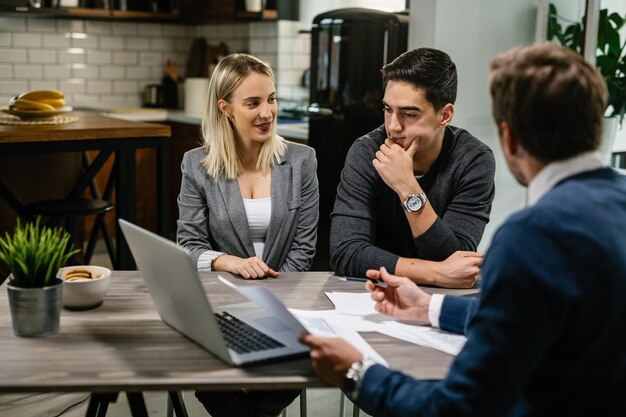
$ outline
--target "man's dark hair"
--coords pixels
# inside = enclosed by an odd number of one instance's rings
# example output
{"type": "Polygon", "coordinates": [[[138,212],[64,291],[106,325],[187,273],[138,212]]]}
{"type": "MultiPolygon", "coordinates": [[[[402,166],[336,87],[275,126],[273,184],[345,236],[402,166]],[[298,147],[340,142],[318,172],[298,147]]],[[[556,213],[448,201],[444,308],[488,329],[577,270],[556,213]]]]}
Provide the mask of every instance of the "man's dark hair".
{"type": "Polygon", "coordinates": [[[385,85],[390,81],[402,81],[410,84],[417,88],[425,89],[427,99],[433,106],[436,112],[446,104],[455,102],[457,91],[457,74],[456,67],[450,56],[442,51],[431,48],[419,48],[403,53],[390,63],[383,66],[381,70],[385,85]]]}
{"type": "Polygon", "coordinates": [[[512,134],[532,156],[545,163],[566,159],[597,149],[600,143],[603,120],[607,99],[607,89],[601,74],[584,60],[582,56],[570,50],[552,43],[543,43],[518,47],[495,58],[491,64],[490,87],[493,116],[499,127],[502,122],[506,122],[512,134]]]}

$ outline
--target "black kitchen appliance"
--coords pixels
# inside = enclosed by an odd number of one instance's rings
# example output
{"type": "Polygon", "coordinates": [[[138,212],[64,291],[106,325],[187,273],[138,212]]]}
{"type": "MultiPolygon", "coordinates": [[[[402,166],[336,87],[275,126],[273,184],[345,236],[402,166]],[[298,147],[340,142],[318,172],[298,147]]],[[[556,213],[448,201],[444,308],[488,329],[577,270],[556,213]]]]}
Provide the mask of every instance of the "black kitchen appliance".
{"type": "Polygon", "coordinates": [[[346,154],[355,139],[381,125],[385,119],[382,110],[383,86],[380,68],[407,50],[408,34],[408,15],[360,8],[348,8],[326,12],[316,16],[313,21],[312,32],[309,121],[309,145],[315,148],[318,162],[318,175],[320,195],[320,215],[316,258],[313,266],[313,270],[328,270],[330,217],[346,154]]]}

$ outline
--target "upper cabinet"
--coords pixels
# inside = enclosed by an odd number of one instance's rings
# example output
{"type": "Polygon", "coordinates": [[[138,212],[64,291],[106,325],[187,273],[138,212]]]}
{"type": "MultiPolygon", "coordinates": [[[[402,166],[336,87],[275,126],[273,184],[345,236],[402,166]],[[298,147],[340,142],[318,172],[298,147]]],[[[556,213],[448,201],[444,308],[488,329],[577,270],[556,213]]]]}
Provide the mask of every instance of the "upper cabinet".
{"type": "Polygon", "coordinates": [[[176,22],[198,23],[240,21],[273,20],[299,20],[299,14],[298,1],[290,0],[258,0],[258,8],[247,0],[0,0],[0,14],[18,16],[22,15],[46,17],[73,18],[100,20],[122,20],[176,22]]]}

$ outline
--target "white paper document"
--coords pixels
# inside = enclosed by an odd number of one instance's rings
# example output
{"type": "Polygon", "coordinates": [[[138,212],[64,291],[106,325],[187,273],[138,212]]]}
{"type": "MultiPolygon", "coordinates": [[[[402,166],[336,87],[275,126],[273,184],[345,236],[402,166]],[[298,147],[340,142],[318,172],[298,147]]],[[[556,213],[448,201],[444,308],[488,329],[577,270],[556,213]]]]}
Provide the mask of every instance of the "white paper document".
{"type": "Polygon", "coordinates": [[[386,366],[388,365],[387,361],[366,342],[359,333],[348,325],[345,325],[342,315],[338,314],[333,310],[308,310],[288,309],[312,335],[328,337],[341,337],[361,352],[364,356],[368,356],[377,362],[386,366]]]}
{"type": "Polygon", "coordinates": [[[415,344],[436,349],[455,356],[460,352],[464,345],[466,340],[465,336],[451,333],[427,326],[422,326],[402,323],[376,312],[374,308],[375,303],[371,298],[369,293],[331,292],[325,293],[336,308],[335,312],[341,316],[339,319],[343,325],[357,331],[374,331],[415,344]]]}

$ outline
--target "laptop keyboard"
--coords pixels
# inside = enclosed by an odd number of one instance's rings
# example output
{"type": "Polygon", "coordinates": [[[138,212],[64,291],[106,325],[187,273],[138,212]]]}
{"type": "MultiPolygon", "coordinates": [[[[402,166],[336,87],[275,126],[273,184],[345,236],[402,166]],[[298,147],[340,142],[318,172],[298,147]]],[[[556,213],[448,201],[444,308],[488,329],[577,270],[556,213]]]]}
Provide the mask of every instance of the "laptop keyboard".
{"type": "Polygon", "coordinates": [[[218,324],[224,337],[226,343],[229,348],[240,354],[248,353],[285,347],[285,345],[252,327],[237,318],[226,312],[220,313],[214,313],[218,324]]]}

